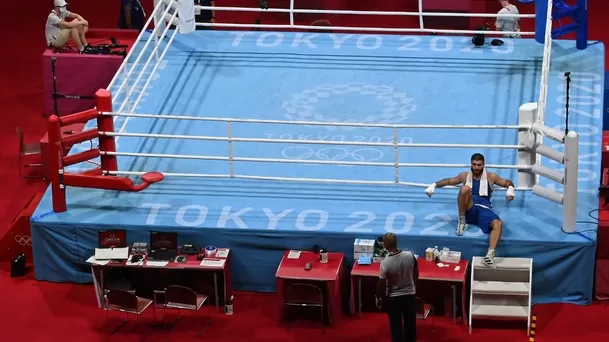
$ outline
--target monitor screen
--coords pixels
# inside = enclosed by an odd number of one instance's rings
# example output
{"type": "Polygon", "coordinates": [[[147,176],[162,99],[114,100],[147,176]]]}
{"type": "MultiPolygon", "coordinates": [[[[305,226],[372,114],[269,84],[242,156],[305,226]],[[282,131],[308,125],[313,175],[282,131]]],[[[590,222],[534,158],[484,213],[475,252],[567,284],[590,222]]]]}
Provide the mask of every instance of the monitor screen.
{"type": "Polygon", "coordinates": [[[150,249],[153,250],[163,249],[172,250],[177,250],[178,245],[177,244],[177,232],[150,232],[150,249]]]}
{"type": "Polygon", "coordinates": [[[98,236],[98,242],[99,248],[122,248],[127,247],[126,234],[126,230],[100,230],[98,236]]]}

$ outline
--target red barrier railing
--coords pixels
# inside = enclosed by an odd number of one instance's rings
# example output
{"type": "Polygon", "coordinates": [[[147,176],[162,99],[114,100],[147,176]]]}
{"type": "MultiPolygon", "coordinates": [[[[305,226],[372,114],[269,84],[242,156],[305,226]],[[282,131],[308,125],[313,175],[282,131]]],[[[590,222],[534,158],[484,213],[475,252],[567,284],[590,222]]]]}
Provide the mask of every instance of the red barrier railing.
{"type": "Polygon", "coordinates": [[[115,176],[110,173],[118,171],[118,165],[117,156],[101,152],[117,152],[114,137],[98,132],[114,132],[113,116],[103,114],[112,112],[112,99],[111,94],[108,90],[100,89],[95,94],[97,108],[61,117],[53,115],[48,120],[48,134],[51,157],[49,163],[53,210],[57,213],[67,211],[66,186],[137,192],[144,190],[152,184],[163,180],[163,174],[156,172],[149,172],[141,176],[142,183],[136,185],[130,178],[115,176]],[[61,132],[61,127],[80,122],[85,122],[96,118],[97,128],[87,130],[70,136],[62,137],[61,132]],[[99,140],[99,147],[91,149],[64,157],[64,146],[70,146],[74,144],[95,139],[99,140]],[[97,168],[91,169],[78,173],[66,172],[65,167],[94,159],[99,157],[101,162],[97,168]]]}

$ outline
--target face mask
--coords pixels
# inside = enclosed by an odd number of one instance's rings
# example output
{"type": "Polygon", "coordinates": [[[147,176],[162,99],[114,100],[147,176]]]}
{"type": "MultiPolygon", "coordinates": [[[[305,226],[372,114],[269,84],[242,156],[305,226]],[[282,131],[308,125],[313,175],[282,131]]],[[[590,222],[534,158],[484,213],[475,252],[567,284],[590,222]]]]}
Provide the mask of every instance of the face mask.
{"type": "Polygon", "coordinates": [[[65,14],[67,10],[66,9],[65,7],[59,7],[59,13],[61,14],[65,14]]]}

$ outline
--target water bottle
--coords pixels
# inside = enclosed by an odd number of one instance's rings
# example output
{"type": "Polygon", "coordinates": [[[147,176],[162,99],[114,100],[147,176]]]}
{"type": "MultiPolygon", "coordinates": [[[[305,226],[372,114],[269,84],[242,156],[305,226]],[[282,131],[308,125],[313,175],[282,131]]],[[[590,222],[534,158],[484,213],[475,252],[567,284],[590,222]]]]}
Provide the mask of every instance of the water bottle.
{"type": "Polygon", "coordinates": [[[231,296],[227,301],[225,304],[225,310],[224,310],[226,315],[233,315],[233,300],[234,296],[231,296]]]}

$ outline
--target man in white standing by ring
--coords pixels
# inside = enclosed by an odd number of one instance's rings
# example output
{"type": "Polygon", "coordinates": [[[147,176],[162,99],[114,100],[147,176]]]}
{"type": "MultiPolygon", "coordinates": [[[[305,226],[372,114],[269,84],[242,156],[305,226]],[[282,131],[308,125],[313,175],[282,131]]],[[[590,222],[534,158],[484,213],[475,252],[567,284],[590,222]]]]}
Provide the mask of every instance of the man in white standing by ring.
{"type": "Polygon", "coordinates": [[[489,234],[489,248],[484,260],[485,265],[491,267],[495,267],[494,259],[495,255],[495,250],[501,237],[502,231],[502,222],[498,215],[492,211],[492,198],[493,184],[506,188],[506,199],[511,202],[515,196],[514,184],[509,180],[504,179],[492,172],[487,172],[484,167],[485,165],[484,155],[476,153],[471,156],[471,170],[468,172],[461,172],[456,177],[443,179],[430,185],[425,191],[428,196],[432,196],[436,188],[440,188],[446,186],[455,186],[459,184],[463,184],[459,191],[458,198],[458,205],[459,219],[456,234],[460,236],[464,234],[467,228],[467,224],[477,225],[485,234],[489,234]]]}
{"type": "MultiPolygon", "coordinates": [[[[520,18],[516,17],[498,16],[495,24],[498,31],[506,31],[515,32],[508,34],[504,34],[504,38],[520,38],[520,18]]],[[[519,12],[516,6],[512,4],[507,0],[499,0],[500,5],[501,3],[502,9],[497,13],[500,14],[507,15],[512,14],[519,15],[519,12]]]]}

